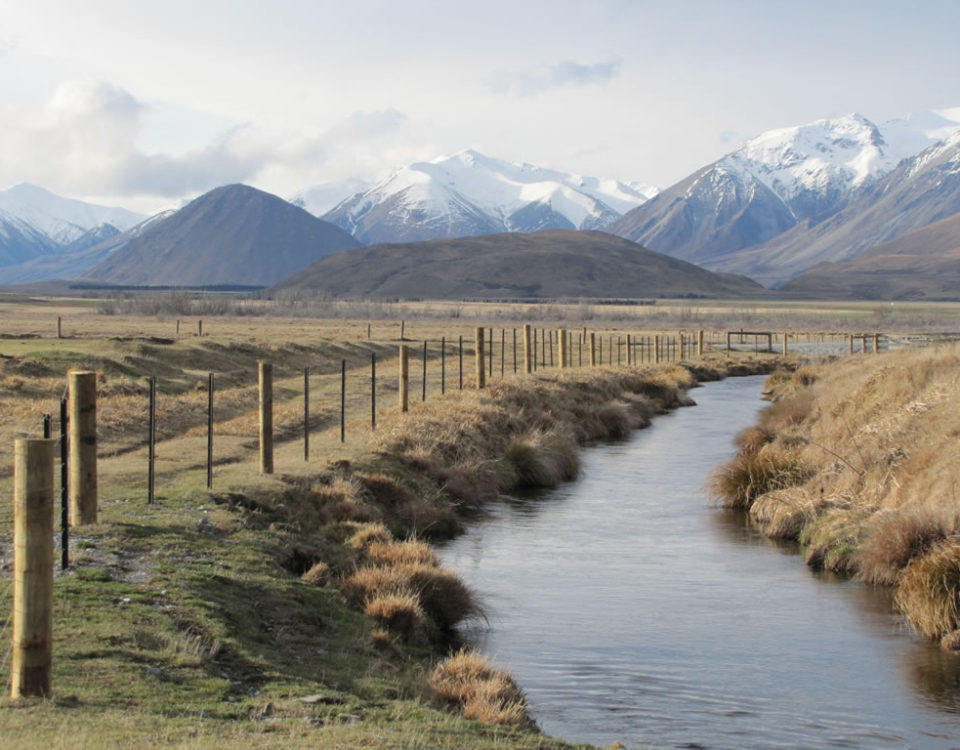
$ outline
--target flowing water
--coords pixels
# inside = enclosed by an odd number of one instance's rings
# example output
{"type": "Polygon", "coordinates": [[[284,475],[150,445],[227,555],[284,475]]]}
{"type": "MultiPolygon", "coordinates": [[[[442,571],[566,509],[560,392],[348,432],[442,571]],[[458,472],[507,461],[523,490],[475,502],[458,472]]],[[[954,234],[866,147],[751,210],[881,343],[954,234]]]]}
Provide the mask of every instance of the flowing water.
{"type": "Polygon", "coordinates": [[[514,676],[527,693],[534,718],[548,735],[606,746],[617,740],[629,747],[755,748],[759,747],[960,748],[960,659],[915,636],[892,610],[888,591],[817,575],[805,567],[794,548],[774,545],[750,528],[742,515],[713,508],[702,486],[711,469],[734,453],[732,437],[757,416],[762,378],[731,378],[691,392],[699,405],[661,417],[626,442],[590,448],[584,452],[582,478],[559,489],[495,503],[490,515],[440,550],[445,565],[459,572],[482,599],[489,617],[464,634],[514,676]]]}

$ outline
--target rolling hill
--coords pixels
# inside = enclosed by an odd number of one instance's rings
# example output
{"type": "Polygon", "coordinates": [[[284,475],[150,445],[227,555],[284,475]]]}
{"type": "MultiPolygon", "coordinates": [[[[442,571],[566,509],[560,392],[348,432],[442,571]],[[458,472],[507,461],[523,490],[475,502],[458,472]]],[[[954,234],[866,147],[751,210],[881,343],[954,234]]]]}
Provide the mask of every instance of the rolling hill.
{"type": "Polygon", "coordinates": [[[767,290],[745,277],[715,274],[681,260],[655,253],[627,240],[596,231],[555,230],[535,233],[509,233],[411,243],[378,245],[329,255],[271,289],[272,295],[335,298],[411,299],[594,298],[637,298],[699,296],[716,297],[745,297],[763,295],[767,290]]]}

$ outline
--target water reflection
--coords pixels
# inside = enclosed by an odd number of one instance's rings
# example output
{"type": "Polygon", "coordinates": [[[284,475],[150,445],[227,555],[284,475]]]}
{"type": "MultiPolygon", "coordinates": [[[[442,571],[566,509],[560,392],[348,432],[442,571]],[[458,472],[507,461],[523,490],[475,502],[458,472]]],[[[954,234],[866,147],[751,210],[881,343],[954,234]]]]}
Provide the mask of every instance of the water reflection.
{"type": "Polygon", "coordinates": [[[700,406],[664,417],[628,442],[586,451],[582,479],[553,491],[506,500],[440,553],[480,594],[490,620],[478,622],[465,635],[513,672],[530,696],[534,715],[546,732],[572,740],[607,745],[618,739],[629,746],[776,747],[947,747],[960,742],[956,659],[912,635],[890,607],[889,592],[845,581],[830,582],[807,569],[795,555],[796,545],[772,544],[742,515],[713,508],[702,490],[705,475],[732,452],[731,438],[756,417],[762,378],[713,383],[696,393],[700,406]]]}

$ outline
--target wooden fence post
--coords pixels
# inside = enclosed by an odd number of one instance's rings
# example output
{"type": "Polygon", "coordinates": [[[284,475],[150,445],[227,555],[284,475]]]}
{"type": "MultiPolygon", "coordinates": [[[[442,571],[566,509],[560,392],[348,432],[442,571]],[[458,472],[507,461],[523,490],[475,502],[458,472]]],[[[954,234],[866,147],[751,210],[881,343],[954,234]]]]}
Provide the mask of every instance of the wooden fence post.
{"type": "Polygon", "coordinates": [[[591,367],[597,367],[597,357],[596,334],[595,332],[590,332],[589,337],[589,351],[590,357],[589,362],[591,367]]]}
{"type": "Polygon", "coordinates": [[[60,339],[62,338],[62,318],[58,315],[57,322],[57,338],[60,339]]]}
{"type": "Polygon", "coordinates": [[[49,439],[16,439],[14,451],[14,566],[12,632],[11,697],[49,696],[51,692],[52,642],[54,481],[54,441],[49,439]]]}
{"type": "Polygon", "coordinates": [[[214,408],[214,372],[208,372],[208,402],[207,425],[207,489],[212,489],[213,480],[213,442],[214,408]]]}
{"type": "Polygon", "coordinates": [[[304,460],[309,461],[309,419],[310,415],[309,402],[309,367],[304,367],[303,371],[304,387],[304,401],[303,405],[304,413],[304,460]]]}
{"type": "Polygon", "coordinates": [[[567,330],[561,327],[558,331],[558,343],[559,365],[559,369],[566,369],[568,363],[567,340],[567,330]]]}
{"type": "Polygon", "coordinates": [[[703,357],[704,353],[704,332],[702,329],[698,331],[697,346],[697,354],[698,358],[703,357]]]}
{"type": "MultiPolygon", "coordinates": [[[[634,364],[633,355],[633,339],[632,335],[628,333],[626,336],[626,347],[627,351],[626,356],[626,363],[628,367],[632,366],[634,364]]],[[[618,352],[619,355],[619,349],[618,352]]]]}
{"type": "Polygon", "coordinates": [[[660,336],[655,334],[654,339],[654,363],[659,365],[660,361],[660,336]]]}
{"type": "Polygon", "coordinates": [[[97,438],[96,403],[96,372],[72,371],[68,374],[69,418],[69,492],[71,525],[76,526],[96,523],[98,507],[97,438]]]}
{"type": "Polygon", "coordinates": [[[782,355],[787,357],[788,353],[788,333],[784,331],[782,342],[782,355]]]}
{"type": "Polygon", "coordinates": [[[428,341],[424,339],[422,363],[422,401],[426,402],[427,386],[427,368],[428,346],[428,341]]]}
{"type": "Polygon", "coordinates": [[[853,355],[854,351],[854,338],[853,334],[849,334],[849,354],[853,355]]]}
{"type": "Polygon", "coordinates": [[[399,404],[401,412],[407,412],[409,408],[409,393],[408,389],[409,383],[409,364],[408,351],[406,346],[401,344],[399,348],[399,380],[398,384],[399,400],[399,404]]]}
{"type": "Polygon", "coordinates": [[[371,356],[371,429],[376,430],[376,353],[372,351],[371,356]]]}
{"type": "Polygon", "coordinates": [[[482,390],[485,386],[485,363],[484,359],[485,355],[484,340],[485,331],[483,327],[477,327],[475,331],[475,338],[476,378],[476,387],[482,390]]]}
{"type": "Polygon", "coordinates": [[[405,340],[405,320],[401,320],[400,336],[400,340],[401,342],[405,340]]]}
{"type": "Polygon", "coordinates": [[[341,377],[340,400],[340,442],[345,443],[345,433],[346,389],[346,361],[344,358],[341,362],[341,377]]]}
{"type": "Polygon", "coordinates": [[[155,495],[156,421],[156,377],[152,375],[149,379],[149,408],[148,431],[148,482],[147,503],[152,505],[155,495]]]}
{"type": "Polygon", "coordinates": [[[678,331],[678,346],[679,348],[678,353],[679,353],[678,360],[683,361],[685,357],[685,343],[683,331],[678,331]]]}
{"type": "Polygon", "coordinates": [[[202,337],[203,335],[203,323],[202,319],[198,319],[198,337],[202,337]]]}
{"type": "Polygon", "coordinates": [[[494,344],[494,338],[493,329],[491,326],[489,329],[488,337],[485,342],[489,347],[489,378],[492,382],[494,369],[493,368],[494,344]]]}
{"type": "Polygon", "coordinates": [[[879,333],[874,333],[874,353],[879,353],[880,335],[879,333]]]}
{"type": "Polygon", "coordinates": [[[531,335],[531,324],[524,324],[523,329],[523,346],[525,362],[524,369],[525,373],[528,374],[532,373],[532,354],[531,350],[532,346],[531,335]]]}
{"type": "Polygon", "coordinates": [[[260,474],[272,474],[274,470],[273,451],[273,399],[272,388],[273,374],[272,363],[259,360],[258,364],[259,398],[259,436],[260,474]]]}

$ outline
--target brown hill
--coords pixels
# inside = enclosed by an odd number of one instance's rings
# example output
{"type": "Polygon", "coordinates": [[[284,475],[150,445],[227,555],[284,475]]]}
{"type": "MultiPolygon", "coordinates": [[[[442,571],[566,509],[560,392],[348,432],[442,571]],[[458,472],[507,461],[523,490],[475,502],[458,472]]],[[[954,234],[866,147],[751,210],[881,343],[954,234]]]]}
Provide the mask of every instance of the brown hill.
{"type": "Polygon", "coordinates": [[[355,247],[359,244],[346,232],[271,194],[243,185],[228,185],[213,190],[199,197],[169,217],[156,222],[88,272],[87,277],[105,283],[149,286],[172,285],[184,286],[225,285],[269,286],[307,267],[325,254],[355,247]]]}
{"type": "Polygon", "coordinates": [[[784,285],[782,291],[818,297],[890,300],[924,299],[937,300],[960,299],[960,214],[959,213],[880,245],[849,261],[836,263],[822,263],[784,285]]]}
{"type": "Polygon", "coordinates": [[[605,233],[557,230],[526,234],[510,233],[402,244],[386,244],[331,254],[273,288],[271,293],[336,298],[474,299],[523,298],[631,298],[696,296],[719,297],[760,296],[768,291],[746,277],[716,274],[680,260],[650,251],[635,243],[605,233]]]}

